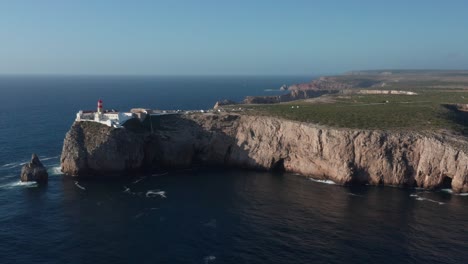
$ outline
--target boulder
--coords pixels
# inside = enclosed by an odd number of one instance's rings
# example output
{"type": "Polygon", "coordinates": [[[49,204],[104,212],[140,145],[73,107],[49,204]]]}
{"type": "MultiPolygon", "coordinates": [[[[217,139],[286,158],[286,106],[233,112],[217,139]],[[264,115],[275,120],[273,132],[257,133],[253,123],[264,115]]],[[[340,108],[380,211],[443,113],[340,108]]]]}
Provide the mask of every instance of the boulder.
{"type": "Polygon", "coordinates": [[[37,155],[36,154],[32,154],[32,156],[31,161],[23,166],[21,172],[21,181],[24,182],[35,181],[39,183],[46,183],[48,180],[48,174],[46,169],[40,161],[37,155]]]}

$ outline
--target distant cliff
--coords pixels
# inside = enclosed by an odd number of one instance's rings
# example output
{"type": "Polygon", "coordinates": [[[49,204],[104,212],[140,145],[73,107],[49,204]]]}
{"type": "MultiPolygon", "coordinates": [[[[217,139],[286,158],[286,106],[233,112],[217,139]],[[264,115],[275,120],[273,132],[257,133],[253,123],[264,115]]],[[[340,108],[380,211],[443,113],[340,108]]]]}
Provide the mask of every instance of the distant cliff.
{"type": "Polygon", "coordinates": [[[61,159],[63,173],[75,176],[95,176],[112,175],[156,167],[189,167],[196,164],[207,166],[223,166],[241,168],[267,170],[280,170],[323,179],[329,179],[340,184],[363,184],[420,187],[429,189],[445,187],[452,188],[454,192],[468,192],[468,156],[462,148],[468,144],[464,141],[453,138],[448,139],[433,135],[425,135],[417,133],[394,133],[375,131],[324,128],[308,124],[269,117],[263,117],[229,114],[194,114],[190,115],[167,115],[159,118],[157,127],[153,133],[143,131],[133,132],[128,129],[116,129],[93,123],[83,122],[75,122],[65,137],[61,159]]]}
{"type": "Polygon", "coordinates": [[[381,85],[382,81],[362,78],[345,78],[342,76],[336,76],[334,77],[321,77],[308,83],[295,84],[288,87],[289,92],[283,95],[271,96],[247,96],[242,102],[246,104],[267,104],[285,102],[318,97],[327,94],[335,94],[347,89],[362,88],[367,88],[381,85]]]}

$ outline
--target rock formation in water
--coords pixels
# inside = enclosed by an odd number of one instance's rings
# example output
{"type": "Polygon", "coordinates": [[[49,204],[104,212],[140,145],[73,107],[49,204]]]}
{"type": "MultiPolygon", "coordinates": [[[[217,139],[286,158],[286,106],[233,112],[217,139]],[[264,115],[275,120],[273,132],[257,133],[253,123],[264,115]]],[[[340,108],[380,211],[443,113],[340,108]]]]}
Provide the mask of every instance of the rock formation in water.
{"type": "Polygon", "coordinates": [[[48,180],[48,174],[46,169],[40,161],[37,155],[32,153],[32,157],[30,162],[25,164],[22,168],[21,173],[20,179],[22,182],[26,182],[35,181],[39,183],[46,183],[48,180]]]}
{"type": "Polygon", "coordinates": [[[67,134],[64,142],[61,160],[63,172],[74,176],[120,174],[125,172],[153,167],[189,167],[195,165],[232,167],[265,170],[279,170],[322,179],[328,179],[340,184],[362,184],[419,187],[428,189],[441,188],[452,188],[454,192],[468,192],[468,158],[466,150],[467,142],[463,139],[429,133],[425,134],[413,132],[393,132],[326,128],[310,124],[269,117],[263,117],[222,113],[214,114],[169,115],[159,117],[158,126],[152,134],[148,132],[140,133],[132,132],[128,129],[116,129],[93,123],[81,122],[75,123],[67,134]]]}

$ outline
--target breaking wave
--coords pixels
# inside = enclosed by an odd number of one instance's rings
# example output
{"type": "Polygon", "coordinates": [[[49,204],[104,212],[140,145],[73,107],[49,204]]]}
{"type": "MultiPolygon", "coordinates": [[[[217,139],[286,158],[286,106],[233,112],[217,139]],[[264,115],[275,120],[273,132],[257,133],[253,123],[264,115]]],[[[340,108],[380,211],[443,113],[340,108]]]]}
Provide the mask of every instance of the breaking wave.
{"type": "Polygon", "coordinates": [[[146,197],[150,197],[149,198],[160,196],[162,198],[167,198],[166,195],[165,191],[155,190],[148,190],[146,193],[146,197]]]}
{"type": "Polygon", "coordinates": [[[48,171],[49,175],[60,175],[62,174],[61,167],[62,166],[57,166],[50,168],[48,171]]]}
{"type": "Polygon", "coordinates": [[[328,184],[332,185],[337,184],[334,181],[330,180],[323,180],[311,178],[309,178],[309,180],[320,183],[328,184]]]}

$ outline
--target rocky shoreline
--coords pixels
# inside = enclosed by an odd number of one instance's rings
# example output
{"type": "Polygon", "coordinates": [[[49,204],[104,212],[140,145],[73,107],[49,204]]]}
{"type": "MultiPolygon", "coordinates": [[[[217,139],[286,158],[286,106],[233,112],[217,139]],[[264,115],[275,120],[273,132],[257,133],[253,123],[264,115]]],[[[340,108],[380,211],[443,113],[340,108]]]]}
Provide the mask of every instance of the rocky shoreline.
{"type": "Polygon", "coordinates": [[[468,192],[468,157],[465,150],[467,142],[453,138],[444,139],[440,136],[413,132],[392,132],[327,128],[304,123],[269,117],[227,113],[192,114],[168,115],[159,117],[158,126],[151,132],[140,127],[123,129],[117,129],[90,122],[75,122],[65,137],[61,159],[62,170],[65,174],[82,177],[108,177],[158,168],[184,168],[196,165],[231,167],[262,170],[276,170],[297,173],[302,175],[336,182],[343,185],[354,184],[387,185],[406,187],[418,187],[427,189],[450,188],[455,192],[468,192]],[[456,144],[448,144],[447,141],[456,141],[456,144]]]}

